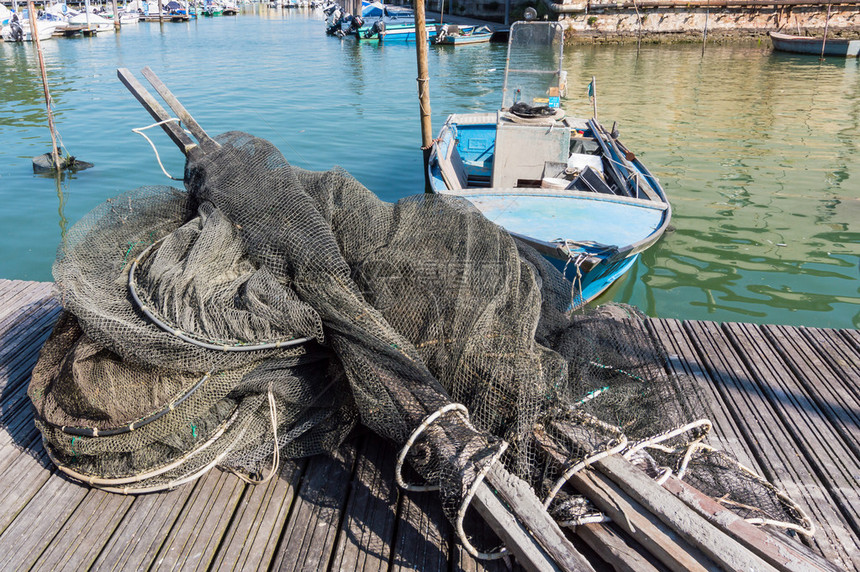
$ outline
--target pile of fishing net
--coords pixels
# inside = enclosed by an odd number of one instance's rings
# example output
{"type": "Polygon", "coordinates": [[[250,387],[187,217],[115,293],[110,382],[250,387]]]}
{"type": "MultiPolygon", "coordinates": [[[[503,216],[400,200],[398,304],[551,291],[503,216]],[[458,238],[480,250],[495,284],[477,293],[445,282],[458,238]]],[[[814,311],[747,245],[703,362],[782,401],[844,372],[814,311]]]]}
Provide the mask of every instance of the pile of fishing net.
{"type": "MultiPolygon", "coordinates": [[[[437,486],[447,515],[457,520],[468,492],[495,461],[530,484],[543,500],[560,492],[567,472],[600,454],[616,451],[634,452],[656,471],[681,470],[707,493],[770,519],[807,526],[803,513],[760,479],[751,478],[718,453],[698,446],[708,427],[696,405],[696,388],[689,380],[667,374],[663,359],[635,315],[625,320],[603,310],[569,313],[572,285],[540,255],[512,238],[461,198],[435,195],[413,196],[392,204],[383,202],[344,171],[312,172],[292,167],[269,142],[235,131],[218,137],[218,149],[188,155],[184,189],[143,187],[107,201],[69,230],[60,248],[53,270],[64,311],[36,366],[29,391],[48,453],[62,472],[94,486],[125,493],[164,490],[194,479],[217,465],[256,480],[276,474],[279,458],[306,456],[336,449],[358,422],[394,443],[425,484],[437,486]],[[539,440],[548,438],[567,453],[570,461],[561,467],[544,453],[539,440]]],[[[564,522],[589,517],[589,509],[570,515],[573,502],[563,493],[552,507],[564,522]]]]}

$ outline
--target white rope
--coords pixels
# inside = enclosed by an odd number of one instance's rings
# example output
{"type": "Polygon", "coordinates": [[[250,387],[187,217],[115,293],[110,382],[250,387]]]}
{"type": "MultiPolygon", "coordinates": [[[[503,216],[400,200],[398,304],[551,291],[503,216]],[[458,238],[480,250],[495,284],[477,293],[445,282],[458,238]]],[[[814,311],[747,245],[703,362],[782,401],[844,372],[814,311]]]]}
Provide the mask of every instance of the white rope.
{"type": "Polygon", "coordinates": [[[158,122],[142,128],[133,128],[132,132],[139,134],[147,140],[151,146],[156,156],[156,158],[161,169],[168,178],[179,181],[184,180],[183,178],[177,178],[172,176],[167,172],[160,159],[159,154],[155,145],[152,141],[143,131],[171,122],[180,122],[180,119],[176,118],[169,118],[169,119],[158,122]]]}
{"type": "MultiPolygon", "coordinates": [[[[152,491],[157,489],[152,488],[136,489],[130,489],[120,486],[139,482],[159,476],[180,466],[215,443],[236,420],[238,413],[237,407],[228,419],[214,432],[210,438],[198,447],[182,457],[166,465],[149,472],[143,473],[129,477],[119,478],[102,478],[77,472],[69,467],[62,465],[60,461],[53,453],[51,448],[44,438],[45,449],[50,459],[62,472],[75,479],[86,483],[92,486],[113,492],[126,492],[131,493],[152,491]]],[[[220,461],[224,454],[220,454],[217,458],[220,461]]],[[[171,487],[164,485],[161,490],[171,487]]],[[[214,464],[205,469],[209,470],[214,464]]]]}
{"type": "Polygon", "coordinates": [[[594,512],[574,519],[558,522],[559,526],[564,527],[574,527],[587,524],[592,524],[612,522],[611,518],[600,512],[594,512]]]}
{"type": "Polygon", "coordinates": [[[573,475],[601,459],[621,452],[628,444],[627,437],[622,434],[618,443],[596,454],[590,456],[576,464],[564,472],[562,476],[558,479],[549,493],[543,504],[544,508],[548,508],[562,487],[573,475]]]}
{"type": "Polygon", "coordinates": [[[692,456],[697,449],[701,441],[705,438],[712,428],[712,424],[710,420],[706,419],[701,419],[640,441],[632,445],[622,456],[628,460],[637,452],[645,448],[658,448],[667,452],[675,452],[681,449],[668,449],[659,445],[667,440],[697,428],[703,428],[702,433],[695,439],[686,443],[686,451],[678,470],[677,477],[682,480],[692,456]]]}
{"type": "Polygon", "coordinates": [[[501,457],[508,447],[508,443],[503,441],[499,449],[493,457],[481,470],[465,495],[458,511],[455,526],[457,534],[464,548],[474,557],[483,560],[494,560],[502,558],[508,553],[507,548],[503,547],[498,551],[491,553],[478,551],[471,543],[468,539],[463,526],[465,515],[473,498],[489,471],[501,457]]]}
{"type": "MultiPolygon", "coordinates": [[[[750,523],[763,525],[767,524],[798,532],[810,537],[814,535],[816,529],[814,523],[804,510],[783,491],[779,489],[763,476],[736,460],[726,457],[734,463],[737,469],[751,477],[764,487],[772,491],[783,504],[791,510],[796,512],[802,525],[786,522],[763,518],[751,518],[743,519],[750,523]]],[[[698,443],[696,448],[714,452],[719,452],[713,447],[703,443],[698,443]]],[[[715,499],[720,503],[728,505],[738,505],[727,499],[715,499]]]]}
{"type": "Polygon", "coordinates": [[[429,426],[443,415],[452,411],[457,411],[464,415],[468,423],[468,410],[464,405],[457,403],[451,403],[444,406],[428,416],[412,433],[406,443],[399,452],[395,470],[395,479],[398,485],[404,490],[421,492],[438,490],[440,487],[433,485],[412,485],[405,482],[402,476],[402,468],[409,450],[414,444],[418,438],[429,426]]]}
{"type": "Polygon", "coordinates": [[[273,381],[270,380],[268,390],[268,400],[272,431],[274,440],[272,464],[268,475],[260,479],[255,479],[249,476],[244,475],[230,467],[230,471],[246,483],[255,485],[264,484],[271,480],[278,471],[280,460],[280,449],[278,440],[277,421],[277,412],[276,403],[273,392],[273,381]]]}

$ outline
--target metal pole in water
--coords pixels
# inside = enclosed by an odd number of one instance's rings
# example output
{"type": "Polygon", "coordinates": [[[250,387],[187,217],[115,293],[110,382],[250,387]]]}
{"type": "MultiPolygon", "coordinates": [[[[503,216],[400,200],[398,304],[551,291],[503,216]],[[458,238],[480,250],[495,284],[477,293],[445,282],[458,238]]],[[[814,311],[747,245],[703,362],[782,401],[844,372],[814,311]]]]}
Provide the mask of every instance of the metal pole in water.
{"type": "Polygon", "coordinates": [[[35,6],[33,0],[28,0],[28,7],[32,40],[35,42],[37,51],[46,103],[48,122],[51,135],[52,145],[52,157],[55,168],[58,172],[62,170],[62,166],[58,151],[51,107],[51,100],[48,85],[45,65],[40,42],[38,35],[37,22],[35,14],[35,6]]]}
{"type": "Polygon", "coordinates": [[[432,133],[429,91],[428,50],[428,36],[426,24],[424,0],[414,0],[414,6],[416,37],[416,46],[418,75],[417,79],[418,85],[422,143],[422,148],[424,160],[425,191],[430,192],[428,167],[430,152],[432,144],[432,133]]]}

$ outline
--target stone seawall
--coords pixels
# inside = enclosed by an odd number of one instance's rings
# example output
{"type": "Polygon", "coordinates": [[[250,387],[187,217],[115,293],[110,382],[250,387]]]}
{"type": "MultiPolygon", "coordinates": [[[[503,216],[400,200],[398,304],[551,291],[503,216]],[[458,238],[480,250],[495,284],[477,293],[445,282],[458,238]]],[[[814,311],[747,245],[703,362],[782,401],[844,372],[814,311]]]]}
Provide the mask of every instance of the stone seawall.
{"type": "Polygon", "coordinates": [[[828,37],[837,37],[860,31],[860,6],[831,6],[829,20],[827,5],[804,5],[740,7],[733,6],[710,8],[706,6],[688,6],[629,7],[592,7],[582,12],[559,13],[557,18],[565,24],[568,39],[575,41],[621,41],[641,39],[645,41],[655,42],[701,40],[706,28],[708,36],[712,40],[763,36],[773,29],[793,34],[822,35],[827,24],[828,37]]]}
{"type": "MultiPolygon", "coordinates": [[[[832,3],[828,20],[828,3],[811,0],[643,0],[594,1],[571,0],[558,3],[548,0],[530,0],[526,2],[511,0],[510,21],[521,19],[524,9],[529,6],[536,8],[539,19],[560,20],[568,29],[568,41],[599,42],[620,42],[640,39],[649,42],[701,41],[706,26],[709,41],[731,38],[759,38],[774,30],[803,35],[822,35],[828,21],[828,37],[841,37],[855,32],[860,38],[860,0],[832,3]]],[[[439,11],[444,6],[446,14],[504,22],[505,0],[427,0],[427,9],[439,11]]],[[[409,0],[393,0],[410,6],[409,0]]]]}

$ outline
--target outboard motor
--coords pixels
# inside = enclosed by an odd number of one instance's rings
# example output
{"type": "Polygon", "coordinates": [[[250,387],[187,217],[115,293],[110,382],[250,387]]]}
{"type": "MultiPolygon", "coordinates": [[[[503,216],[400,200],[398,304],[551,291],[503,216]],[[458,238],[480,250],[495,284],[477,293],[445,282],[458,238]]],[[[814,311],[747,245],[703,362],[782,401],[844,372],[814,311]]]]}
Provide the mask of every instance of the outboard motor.
{"type": "Polygon", "coordinates": [[[17,13],[14,13],[11,19],[9,24],[11,32],[12,40],[16,42],[23,42],[24,36],[23,29],[18,20],[17,13]]]}
{"type": "Polygon", "coordinates": [[[353,16],[347,12],[340,20],[337,28],[334,33],[337,37],[342,38],[347,35],[350,28],[352,24],[353,16]]]}
{"type": "Polygon", "coordinates": [[[335,10],[330,14],[331,21],[330,25],[327,27],[326,32],[329,35],[336,35],[340,28],[342,21],[342,15],[339,9],[335,7],[335,10]]]}
{"type": "Polygon", "coordinates": [[[365,32],[364,37],[367,38],[372,38],[376,34],[378,34],[378,38],[381,39],[385,36],[385,23],[381,20],[377,20],[370,29],[365,32]]]}

